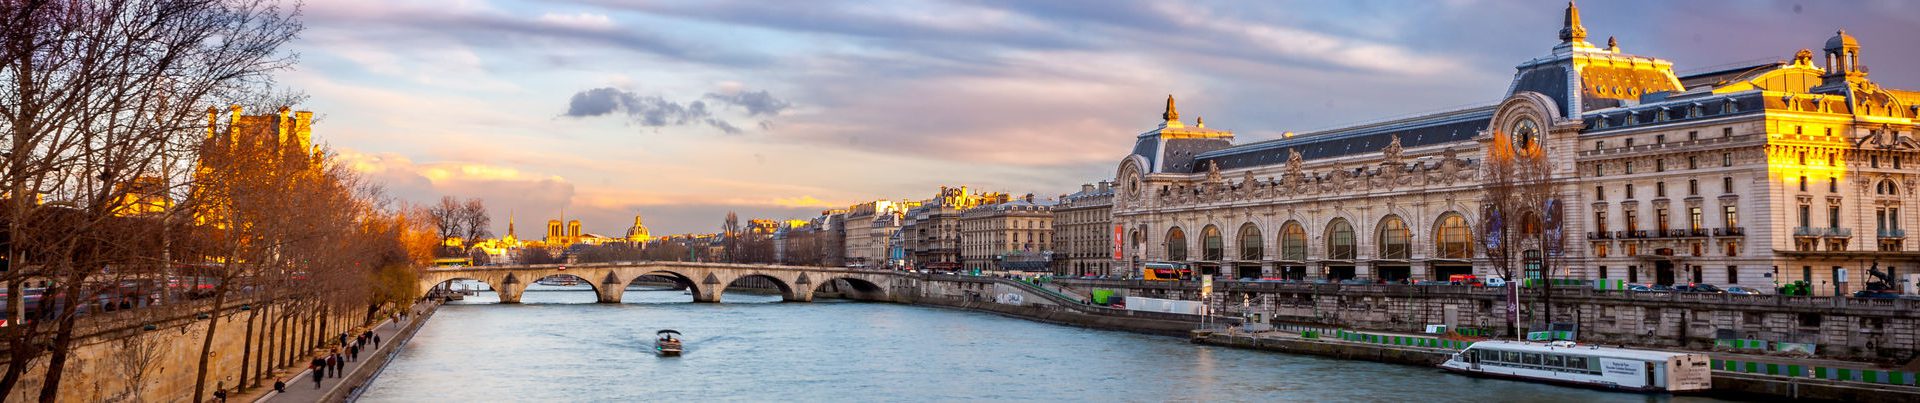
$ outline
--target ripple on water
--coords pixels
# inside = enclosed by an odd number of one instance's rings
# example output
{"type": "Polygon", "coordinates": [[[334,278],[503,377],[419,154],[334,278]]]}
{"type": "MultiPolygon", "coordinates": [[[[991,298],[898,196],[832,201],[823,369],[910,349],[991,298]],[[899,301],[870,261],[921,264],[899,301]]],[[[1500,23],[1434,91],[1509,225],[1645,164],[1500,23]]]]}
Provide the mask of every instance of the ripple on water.
{"type": "MultiPolygon", "coordinates": [[[[362,397],[367,402],[473,401],[1014,401],[1409,401],[1436,402],[1543,401],[1701,401],[1706,399],[1627,394],[1455,376],[1433,369],[1199,346],[1175,338],[1050,325],[993,315],[902,305],[846,302],[780,303],[775,295],[727,294],[723,304],[693,304],[683,292],[632,289],[625,293],[626,304],[595,304],[592,291],[526,292],[521,305],[454,304],[442,307],[362,397]],[[676,358],[655,357],[650,350],[654,330],[671,327],[686,334],[687,354],[676,358]]],[[[498,300],[484,292],[468,301],[498,300]]]]}

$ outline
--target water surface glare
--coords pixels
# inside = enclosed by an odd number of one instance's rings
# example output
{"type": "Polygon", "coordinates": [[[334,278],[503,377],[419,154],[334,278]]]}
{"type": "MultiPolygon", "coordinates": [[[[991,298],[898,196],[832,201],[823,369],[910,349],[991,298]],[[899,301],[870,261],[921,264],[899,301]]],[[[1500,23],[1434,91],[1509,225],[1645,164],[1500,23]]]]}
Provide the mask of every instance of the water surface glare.
{"type": "Polygon", "coordinates": [[[581,286],[579,290],[529,290],[520,305],[489,305],[498,299],[487,292],[442,308],[360,398],[368,402],[522,401],[531,402],[627,401],[1310,401],[1461,402],[1528,401],[1709,401],[1699,397],[1670,397],[1589,390],[1451,375],[1434,369],[1193,345],[1178,338],[1050,325],[994,315],[906,305],[822,300],[811,303],[780,303],[778,295],[726,294],[721,304],[695,304],[681,291],[631,288],[621,304],[593,304],[595,294],[581,286]],[[687,351],[682,357],[655,357],[650,347],[654,331],[663,327],[684,331],[687,351]]]}

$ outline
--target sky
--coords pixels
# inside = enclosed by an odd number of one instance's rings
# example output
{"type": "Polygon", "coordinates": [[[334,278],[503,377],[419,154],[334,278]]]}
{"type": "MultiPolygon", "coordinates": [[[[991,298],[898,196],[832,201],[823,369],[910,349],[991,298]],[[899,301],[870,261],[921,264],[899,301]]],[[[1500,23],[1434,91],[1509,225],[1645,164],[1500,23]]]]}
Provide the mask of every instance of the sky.
{"type": "MultiPolygon", "coordinates": [[[[501,235],[511,214],[522,238],[540,237],[549,218],[579,219],[587,232],[620,236],[639,214],[654,234],[716,232],[728,210],[747,218],[805,218],[867,200],[925,200],[944,185],[1053,198],[1112,176],[1136,135],[1156,127],[1167,95],[1176,96],[1182,118],[1204,117],[1210,128],[1233,130],[1241,143],[1385,118],[1494,103],[1504,95],[1517,63],[1549,54],[1561,26],[1564,3],[1525,1],[945,1],[341,0],[308,0],[302,11],[306,29],[292,47],[300,64],[279,75],[281,84],[312,96],[301,108],[318,114],[314,137],[399,200],[425,204],[446,196],[484,199],[501,235]]],[[[1920,89],[1920,48],[1905,43],[1920,35],[1920,1],[1591,1],[1580,8],[1591,42],[1601,46],[1613,35],[1624,52],[1670,60],[1680,74],[1786,59],[1802,47],[1818,50],[1838,28],[1858,37],[1873,80],[1891,88],[1920,89]]]]}

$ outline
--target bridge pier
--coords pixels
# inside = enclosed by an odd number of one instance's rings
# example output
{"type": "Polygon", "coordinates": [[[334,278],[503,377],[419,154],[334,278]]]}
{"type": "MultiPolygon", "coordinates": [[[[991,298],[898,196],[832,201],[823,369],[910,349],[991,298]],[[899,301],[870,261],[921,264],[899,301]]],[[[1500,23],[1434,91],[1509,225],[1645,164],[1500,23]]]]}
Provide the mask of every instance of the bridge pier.
{"type": "Polygon", "coordinates": [[[695,303],[716,303],[721,302],[721,290],[717,287],[709,286],[694,288],[693,298],[695,303]]]}
{"type": "Polygon", "coordinates": [[[613,285],[604,284],[595,288],[598,303],[620,303],[625,290],[624,285],[613,285]]]}
{"type": "Polygon", "coordinates": [[[521,302],[521,297],[525,290],[526,286],[522,283],[514,282],[510,282],[494,287],[500,299],[500,303],[505,304],[517,304],[521,302]]]}
{"type": "Polygon", "coordinates": [[[783,295],[783,301],[788,302],[811,302],[813,298],[813,292],[809,289],[795,289],[791,294],[783,295]]]}

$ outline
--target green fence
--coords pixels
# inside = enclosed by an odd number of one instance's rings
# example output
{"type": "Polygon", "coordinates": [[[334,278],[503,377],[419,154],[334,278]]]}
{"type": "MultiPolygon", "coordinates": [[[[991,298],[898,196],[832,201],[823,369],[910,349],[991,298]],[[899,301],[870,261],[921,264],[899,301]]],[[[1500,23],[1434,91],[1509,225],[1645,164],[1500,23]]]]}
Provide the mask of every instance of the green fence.
{"type": "Polygon", "coordinates": [[[1353,332],[1341,330],[1335,333],[1336,338],[1347,341],[1363,343],[1413,347],[1442,348],[1457,350],[1465,349],[1473,342],[1438,339],[1440,338],[1409,336],[1387,335],[1353,332]]]}
{"type": "Polygon", "coordinates": [[[1724,371],[1754,374],[1856,382],[1892,385],[1916,385],[1916,372],[1872,370],[1848,368],[1833,368],[1793,364],[1771,363],[1716,359],[1712,361],[1713,368],[1724,371]]]}
{"type": "Polygon", "coordinates": [[[1574,333],[1569,331],[1540,331],[1536,332],[1528,332],[1527,339],[1531,341],[1575,340],[1574,333]]]}
{"type": "Polygon", "coordinates": [[[1600,279],[1593,282],[1594,289],[1599,290],[1623,290],[1627,289],[1627,284],[1626,280],[1612,279],[1600,279]]]}
{"type": "Polygon", "coordinates": [[[1733,349],[1752,350],[1767,350],[1768,346],[1768,342],[1763,340],[1737,339],[1718,339],[1715,343],[1717,347],[1724,347],[1733,349]]]}

